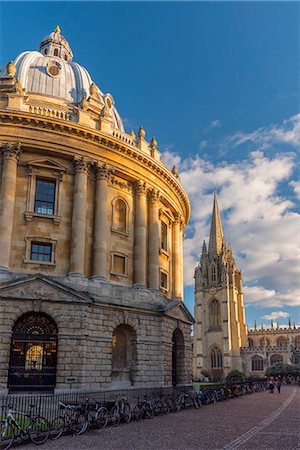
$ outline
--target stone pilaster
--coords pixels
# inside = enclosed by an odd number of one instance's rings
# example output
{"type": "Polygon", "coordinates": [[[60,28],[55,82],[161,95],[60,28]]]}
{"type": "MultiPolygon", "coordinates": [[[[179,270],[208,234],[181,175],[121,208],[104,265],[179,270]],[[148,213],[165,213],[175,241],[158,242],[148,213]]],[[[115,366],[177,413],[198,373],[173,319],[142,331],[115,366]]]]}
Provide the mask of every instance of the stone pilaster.
{"type": "Polygon", "coordinates": [[[136,287],[146,287],[146,266],[147,244],[147,199],[146,201],[147,188],[146,183],[140,180],[135,186],[135,218],[134,241],[133,275],[134,285],[136,287]]]}
{"type": "Polygon", "coordinates": [[[181,222],[181,218],[180,214],[175,214],[175,220],[173,224],[173,241],[174,269],[174,294],[175,298],[182,298],[182,241],[181,222]]]}
{"type": "Polygon", "coordinates": [[[113,170],[112,168],[108,168],[106,164],[98,164],[96,168],[96,188],[95,211],[94,245],[93,252],[93,278],[96,279],[104,280],[108,278],[107,263],[108,241],[109,243],[110,232],[108,218],[108,182],[113,170]]]}
{"type": "Polygon", "coordinates": [[[73,204],[72,223],[71,253],[70,258],[70,270],[69,275],[78,276],[84,276],[85,239],[86,235],[86,212],[87,190],[87,181],[90,165],[90,161],[82,157],[74,158],[74,168],[75,172],[74,183],[73,204]]]}
{"type": "Polygon", "coordinates": [[[160,225],[159,218],[159,202],[160,196],[159,192],[154,188],[150,193],[150,210],[149,233],[149,288],[159,290],[159,229],[160,225]]]}
{"type": "Polygon", "coordinates": [[[12,237],[16,188],[17,170],[17,166],[21,149],[20,143],[7,143],[4,147],[2,151],[3,162],[1,183],[0,196],[0,272],[5,272],[9,271],[10,254],[12,237]]]}

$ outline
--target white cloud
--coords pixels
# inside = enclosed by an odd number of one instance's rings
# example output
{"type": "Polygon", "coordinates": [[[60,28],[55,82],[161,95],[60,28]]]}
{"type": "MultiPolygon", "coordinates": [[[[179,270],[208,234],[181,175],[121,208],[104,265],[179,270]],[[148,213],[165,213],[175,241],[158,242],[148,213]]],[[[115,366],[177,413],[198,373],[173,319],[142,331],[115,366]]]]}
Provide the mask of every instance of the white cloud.
{"type": "Polygon", "coordinates": [[[240,145],[248,141],[254,142],[259,145],[267,144],[268,145],[272,144],[272,145],[280,143],[288,144],[294,146],[299,146],[300,142],[300,113],[299,113],[284,121],[280,124],[275,124],[268,127],[262,127],[250,133],[245,133],[241,131],[238,132],[228,139],[237,145],[240,145]]]}
{"type": "MultiPolygon", "coordinates": [[[[294,211],[295,204],[281,191],[282,185],[290,183],[296,191],[300,187],[292,178],[295,167],[295,154],[279,152],[271,157],[260,150],[249,153],[247,158],[231,163],[224,162],[216,163],[202,159],[199,155],[189,159],[183,159],[169,153],[166,158],[177,163],[182,183],[189,195],[192,211],[191,220],[186,231],[187,236],[184,246],[184,259],[185,285],[193,285],[194,269],[199,261],[203,239],[208,239],[212,205],[212,193],[216,184],[226,242],[230,241],[238,267],[243,270],[245,304],[266,307],[300,306],[299,254],[296,254],[300,244],[300,214],[294,211]]],[[[300,120],[300,114],[285,122],[290,126],[300,120]]],[[[283,139],[283,127],[278,126],[275,134],[283,139]]],[[[296,137],[290,138],[291,142],[297,142],[296,137]]],[[[252,133],[260,136],[260,130],[252,133]]]]}
{"type": "Polygon", "coordinates": [[[289,317],[289,313],[282,311],[275,311],[270,314],[269,314],[262,316],[262,319],[267,320],[275,320],[281,318],[285,318],[289,317]]]}
{"type": "Polygon", "coordinates": [[[200,150],[203,150],[207,145],[208,144],[207,140],[202,140],[199,145],[200,150]]]}
{"type": "Polygon", "coordinates": [[[293,187],[294,192],[298,199],[300,200],[300,181],[292,181],[288,184],[293,187]]]}
{"type": "Polygon", "coordinates": [[[216,128],[221,126],[221,123],[219,119],[215,120],[213,120],[210,124],[210,128],[216,128]]]}

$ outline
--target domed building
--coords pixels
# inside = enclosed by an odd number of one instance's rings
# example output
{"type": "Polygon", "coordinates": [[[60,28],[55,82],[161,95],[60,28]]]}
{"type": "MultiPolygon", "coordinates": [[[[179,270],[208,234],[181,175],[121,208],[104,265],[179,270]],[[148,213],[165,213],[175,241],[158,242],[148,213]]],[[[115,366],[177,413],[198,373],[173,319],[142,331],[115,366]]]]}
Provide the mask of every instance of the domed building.
{"type": "Polygon", "coordinates": [[[190,336],[193,319],[182,301],[183,293],[182,252],[183,231],[189,219],[190,205],[175,168],[171,171],[162,163],[155,138],[148,142],[141,126],[136,137],[134,131],[126,132],[112,96],[101,91],[86,69],[73,61],[73,52],[57,26],[55,31],[43,39],[38,51],[26,51],[8,63],[0,75],[0,138],[1,146],[0,183],[0,391],[44,390],[89,389],[108,389],[119,387],[171,386],[190,382],[192,349],[190,336]]]}

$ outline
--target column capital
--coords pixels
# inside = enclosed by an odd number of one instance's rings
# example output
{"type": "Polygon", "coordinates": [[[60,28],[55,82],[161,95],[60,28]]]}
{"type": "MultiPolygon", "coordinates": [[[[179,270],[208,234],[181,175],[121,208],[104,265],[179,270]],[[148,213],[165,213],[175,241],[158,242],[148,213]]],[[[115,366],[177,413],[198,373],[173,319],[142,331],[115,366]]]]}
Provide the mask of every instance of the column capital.
{"type": "Polygon", "coordinates": [[[86,174],[88,174],[91,166],[91,160],[88,159],[83,157],[74,157],[73,161],[75,172],[75,173],[82,172],[86,174]]]}
{"type": "Polygon", "coordinates": [[[103,179],[109,181],[111,177],[114,172],[114,168],[112,167],[110,167],[103,163],[97,162],[95,167],[96,169],[96,176],[97,180],[99,179],[103,179]]]}
{"type": "Polygon", "coordinates": [[[162,196],[159,190],[158,190],[154,188],[150,190],[149,191],[150,202],[154,204],[155,204],[159,202],[162,196]]]}
{"type": "Polygon", "coordinates": [[[134,186],[135,188],[135,193],[138,195],[145,195],[147,193],[148,187],[146,183],[141,180],[140,180],[136,182],[134,186]]]}
{"type": "Polygon", "coordinates": [[[15,161],[17,164],[19,160],[19,157],[22,151],[21,147],[21,143],[17,143],[7,142],[9,143],[5,143],[2,150],[3,155],[3,159],[9,159],[15,161]]]}
{"type": "Polygon", "coordinates": [[[176,212],[172,214],[174,215],[174,223],[180,224],[182,227],[183,220],[182,215],[180,213],[176,212]]]}

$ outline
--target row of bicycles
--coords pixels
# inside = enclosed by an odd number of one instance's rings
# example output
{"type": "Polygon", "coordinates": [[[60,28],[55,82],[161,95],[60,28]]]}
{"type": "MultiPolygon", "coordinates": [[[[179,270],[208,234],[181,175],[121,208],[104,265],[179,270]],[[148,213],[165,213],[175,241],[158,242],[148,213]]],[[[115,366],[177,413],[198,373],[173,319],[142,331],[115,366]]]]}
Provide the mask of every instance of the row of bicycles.
{"type": "MultiPolygon", "coordinates": [[[[177,413],[186,408],[191,407],[198,409],[205,405],[265,390],[267,389],[267,382],[262,381],[254,383],[236,383],[201,389],[196,385],[192,391],[187,392],[183,391],[179,392],[174,390],[170,394],[154,393],[137,397],[133,409],[125,396],[117,395],[113,401],[99,402],[89,396],[83,403],[66,403],[59,401],[59,415],[53,419],[49,420],[36,412],[37,406],[33,404],[29,405],[30,410],[29,414],[18,411],[10,404],[5,405],[7,412],[5,417],[1,416],[0,427],[0,450],[8,450],[13,443],[28,439],[35,444],[39,445],[45,443],[48,438],[56,440],[63,434],[68,432],[75,436],[83,434],[90,427],[102,429],[109,425],[117,427],[122,423],[128,423],[132,420],[140,421],[144,419],[151,419],[156,416],[172,413],[177,413]]],[[[53,411],[48,411],[49,415],[53,417],[53,411]]]]}

